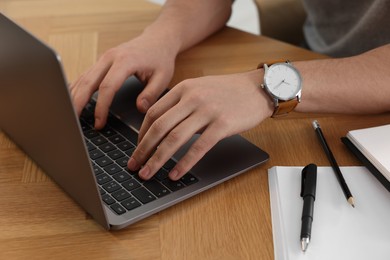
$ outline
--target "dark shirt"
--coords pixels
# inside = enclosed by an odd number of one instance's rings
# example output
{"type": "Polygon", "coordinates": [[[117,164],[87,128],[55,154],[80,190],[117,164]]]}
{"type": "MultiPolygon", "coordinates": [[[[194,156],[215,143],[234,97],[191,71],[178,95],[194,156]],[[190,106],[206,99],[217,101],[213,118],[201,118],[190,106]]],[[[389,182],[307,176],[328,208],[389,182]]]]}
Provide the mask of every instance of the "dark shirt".
{"type": "Polygon", "coordinates": [[[336,57],[349,56],[355,55],[380,46],[390,43],[390,0],[303,0],[304,5],[307,12],[307,19],[304,28],[305,39],[309,47],[314,51],[336,57]]]}

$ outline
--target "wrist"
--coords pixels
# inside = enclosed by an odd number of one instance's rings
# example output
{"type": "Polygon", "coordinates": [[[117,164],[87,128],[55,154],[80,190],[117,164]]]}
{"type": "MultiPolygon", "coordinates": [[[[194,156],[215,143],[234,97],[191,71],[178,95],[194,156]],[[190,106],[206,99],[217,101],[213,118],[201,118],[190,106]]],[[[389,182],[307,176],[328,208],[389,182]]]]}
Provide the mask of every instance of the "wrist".
{"type": "Polygon", "coordinates": [[[144,29],[140,37],[149,42],[154,42],[158,44],[160,50],[165,52],[174,57],[178,55],[181,49],[181,41],[176,32],[165,28],[164,29],[164,25],[155,22],[144,29]]]}
{"type": "Polygon", "coordinates": [[[264,79],[264,70],[262,69],[258,69],[247,72],[248,79],[252,82],[252,84],[256,89],[255,95],[258,103],[259,104],[261,105],[261,111],[260,111],[263,115],[264,118],[268,118],[272,116],[274,110],[274,106],[273,103],[270,98],[261,87],[263,83],[264,79]]]}

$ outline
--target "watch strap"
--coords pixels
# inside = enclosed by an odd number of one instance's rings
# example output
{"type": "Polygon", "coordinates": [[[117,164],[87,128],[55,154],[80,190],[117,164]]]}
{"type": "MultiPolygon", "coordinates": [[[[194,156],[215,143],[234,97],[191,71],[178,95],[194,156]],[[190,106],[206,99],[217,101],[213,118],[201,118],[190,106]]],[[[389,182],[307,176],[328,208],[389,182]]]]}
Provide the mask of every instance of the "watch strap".
{"type": "Polygon", "coordinates": [[[273,114],[271,117],[277,117],[286,115],[290,112],[293,111],[298,104],[299,103],[297,98],[287,101],[283,101],[279,100],[278,105],[279,106],[275,107],[273,114]]]}

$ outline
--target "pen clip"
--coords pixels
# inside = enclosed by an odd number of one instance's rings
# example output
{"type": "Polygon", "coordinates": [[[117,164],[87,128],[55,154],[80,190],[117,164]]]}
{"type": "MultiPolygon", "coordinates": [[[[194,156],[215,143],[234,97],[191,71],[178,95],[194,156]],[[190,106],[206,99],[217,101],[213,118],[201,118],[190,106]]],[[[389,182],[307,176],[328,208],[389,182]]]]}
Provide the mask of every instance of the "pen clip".
{"type": "Polygon", "coordinates": [[[304,196],[303,195],[304,189],[304,185],[306,177],[307,171],[307,166],[305,166],[302,171],[301,180],[301,188],[300,197],[304,196]]]}
{"type": "Polygon", "coordinates": [[[316,169],[317,165],[311,163],[311,164],[306,165],[302,170],[301,181],[301,189],[300,196],[303,197],[304,193],[306,180],[307,176],[307,173],[310,171],[316,171],[316,169]]]}

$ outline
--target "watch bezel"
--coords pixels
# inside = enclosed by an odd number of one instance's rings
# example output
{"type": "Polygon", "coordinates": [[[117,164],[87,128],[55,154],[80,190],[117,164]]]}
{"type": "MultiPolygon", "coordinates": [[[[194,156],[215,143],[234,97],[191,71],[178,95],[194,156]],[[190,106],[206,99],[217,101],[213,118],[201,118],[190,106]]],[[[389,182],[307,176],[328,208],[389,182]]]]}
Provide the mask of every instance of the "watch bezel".
{"type": "Polygon", "coordinates": [[[284,101],[289,101],[297,98],[299,103],[301,100],[302,80],[302,78],[298,70],[289,62],[278,62],[280,63],[275,63],[270,66],[266,64],[263,65],[264,71],[264,80],[262,85],[261,83],[262,88],[264,88],[274,101],[276,107],[279,101],[279,100],[284,101]],[[279,65],[287,66],[294,71],[297,75],[299,79],[298,91],[295,92],[286,98],[283,98],[272,93],[266,83],[266,79],[269,71],[272,67],[281,66],[279,65]]]}

